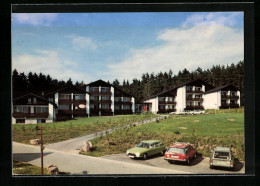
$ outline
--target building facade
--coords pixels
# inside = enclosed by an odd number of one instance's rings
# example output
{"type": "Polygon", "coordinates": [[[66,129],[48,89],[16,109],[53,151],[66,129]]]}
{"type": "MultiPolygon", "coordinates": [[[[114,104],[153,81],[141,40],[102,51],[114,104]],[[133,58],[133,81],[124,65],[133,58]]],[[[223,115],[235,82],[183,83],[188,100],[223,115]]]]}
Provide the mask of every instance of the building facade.
{"type": "Polygon", "coordinates": [[[189,81],[168,90],[152,96],[143,100],[143,104],[144,103],[150,104],[150,110],[154,113],[161,113],[180,112],[209,109],[217,109],[234,108],[238,108],[240,105],[240,92],[237,88],[232,85],[227,85],[219,87],[215,87],[199,79],[195,80],[189,81]]]}
{"type": "Polygon", "coordinates": [[[52,122],[56,120],[57,105],[53,102],[49,101],[46,99],[40,96],[30,93],[23,96],[17,98],[13,100],[12,109],[12,122],[13,124],[20,123],[29,124],[44,123],[48,123],[52,122]]]}
{"type": "Polygon", "coordinates": [[[87,100],[87,110],[90,116],[91,115],[112,115],[127,114],[131,114],[135,113],[135,98],[132,96],[122,91],[108,83],[102,80],[97,80],[99,81],[96,81],[86,85],[86,92],[88,93],[87,100]]]}
{"type": "Polygon", "coordinates": [[[235,108],[239,108],[240,106],[240,93],[239,89],[234,86],[231,83],[230,85],[226,85],[218,87],[215,88],[204,93],[205,101],[205,109],[222,109],[235,108]]]}

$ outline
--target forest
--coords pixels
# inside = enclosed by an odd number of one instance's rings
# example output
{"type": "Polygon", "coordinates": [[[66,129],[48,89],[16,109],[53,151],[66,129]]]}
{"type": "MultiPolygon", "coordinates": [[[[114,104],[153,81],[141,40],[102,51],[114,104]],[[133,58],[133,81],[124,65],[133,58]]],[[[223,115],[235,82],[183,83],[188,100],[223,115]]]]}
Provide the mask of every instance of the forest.
{"type": "MultiPolygon", "coordinates": [[[[202,70],[199,66],[195,71],[190,71],[185,68],[177,74],[173,74],[171,68],[168,72],[150,73],[143,73],[141,79],[134,78],[130,83],[128,79],[127,80],[123,80],[122,85],[116,78],[111,84],[114,86],[135,97],[137,102],[139,102],[143,99],[160,92],[171,88],[187,81],[196,79],[200,79],[214,86],[219,86],[228,84],[232,84],[241,90],[241,105],[244,106],[244,61],[240,61],[236,64],[226,65],[213,65],[210,69],[202,70]]],[[[12,79],[13,97],[17,97],[30,92],[37,94],[40,94],[44,91],[50,91],[54,90],[59,89],[66,86],[74,85],[82,87],[86,84],[82,81],[73,83],[70,77],[67,81],[54,79],[49,75],[45,75],[41,73],[38,74],[30,72],[27,75],[23,72],[19,72],[14,68],[12,75],[12,79]]]]}

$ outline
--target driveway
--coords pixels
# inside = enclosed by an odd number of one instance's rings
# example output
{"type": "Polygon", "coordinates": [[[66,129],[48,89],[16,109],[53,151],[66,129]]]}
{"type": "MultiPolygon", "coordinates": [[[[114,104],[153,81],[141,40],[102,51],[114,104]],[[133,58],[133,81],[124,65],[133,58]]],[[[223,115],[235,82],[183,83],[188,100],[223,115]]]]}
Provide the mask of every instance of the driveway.
{"type": "MultiPolygon", "coordinates": [[[[91,134],[80,137],[75,138],[68,140],[50,144],[46,144],[45,146],[46,148],[60,151],[72,153],[78,154],[82,145],[83,142],[91,140],[101,135],[105,135],[107,132],[110,133],[117,129],[120,129],[120,127],[119,128],[110,129],[99,132],[97,136],[97,134],[91,134]]],[[[146,124],[157,121],[155,120],[157,119],[162,120],[169,117],[167,116],[169,115],[161,115],[157,117],[152,119],[146,120],[140,122],[132,123],[135,124],[137,126],[146,124]]],[[[129,127],[130,125],[131,124],[121,127],[122,128],[129,127]]]]}
{"type": "MultiPolygon", "coordinates": [[[[192,174],[191,172],[185,171],[172,170],[168,169],[149,166],[140,164],[140,165],[127,162],[118,161],[109,159],[86,156],[67,152],[63,152],[46,148],[44,151],[44,166],[46,167],[47,165],[52,163],[57,165],[60,171],[65,172],[69,172],[73,175],[96,174],[192,174]]],[[[36,166],[40,166],[40,150],[39,146],[26,145],[24,144],[13,142],[13,159],[15,160],[27,162],[36,166]]]]}
{"type": "Polygon", "coordinates": [[[220,168],[210,169],[209,166],[209,158],[207,157],[202,157],[200,156],[195,159],[191,160],[190,165],[188,166],[181,162],[175,162],[171,164],[165,161],[162,156],[159,155],[151,157],[150,158],[146,160],[136,159],[132,159],[126,156],[126,154],[116,154],[112,155],[104,156],[101,158],[107,159],[130,163],[138,165],[147,165],[153,167],[157,167],[178,171],[187,171],[191,172],[195,174],[244,174],[245,172],[244,163],[242,162],[236,162],[234,171],[229,170],[225,168],[220,168]]]}

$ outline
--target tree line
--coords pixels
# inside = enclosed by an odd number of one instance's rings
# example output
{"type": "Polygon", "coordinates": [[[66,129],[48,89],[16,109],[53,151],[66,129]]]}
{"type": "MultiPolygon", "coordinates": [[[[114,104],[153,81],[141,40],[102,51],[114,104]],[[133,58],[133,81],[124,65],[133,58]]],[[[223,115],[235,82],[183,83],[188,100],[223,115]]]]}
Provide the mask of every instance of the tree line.
{"type": "MultiPolygon", "coordinates": [[[[182,83],[192,80],[196,79],[200,79],[214,86],[219,86],[228,84],[232,84],[241,90],[241,106],[244,102],[244,61],[240,61],[236,64],[226,65],[213,65],[210,69],[202,70],[199,66],[195,71],[190,71],[185,68],[181,71],[174,75],[171,69],[167,72],[152,73],[148,73],[142,74],[141,79],[134,78],[131,83],[129,80],[123,80],[121,85],[117,78],[112,83],[112,85],[135,97],[137,102],[139,102],[143,99],[169,89],[182,83]]],[[[41,73],[37,74],[31,72],[26,75],[23,71],[19,73],[15,68],[12,73],[13,91],[13,96],[16,97],[30,92],[34,93],[39,94],[44,91],[49,90],[55,90],[66,86],[73,85],[71,78],[66,81],[54,79],[49,76],[51,75],[45,75],[41,73]]],[[[80,87],[85,85],[83,81],[79,82],[78,81],[73,84],[80,87]]]]}

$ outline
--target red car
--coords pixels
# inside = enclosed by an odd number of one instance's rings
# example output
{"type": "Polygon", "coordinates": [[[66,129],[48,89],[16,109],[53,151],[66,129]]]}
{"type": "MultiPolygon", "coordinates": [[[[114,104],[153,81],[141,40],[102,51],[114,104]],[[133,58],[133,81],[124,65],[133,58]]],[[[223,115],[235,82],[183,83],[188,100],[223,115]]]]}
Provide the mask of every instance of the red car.
{"type": "Polygon", "coordinates": [[[195,148],[188,143],[178,142],[169,147],[167,151],[165,152],[164,159],[170,163],[172,163],[174,161],[182,161],[187,163],[188,164],[190,163],[190,159],[198,157],[197,156],[197,152],[196,148],[195,148]]]}

